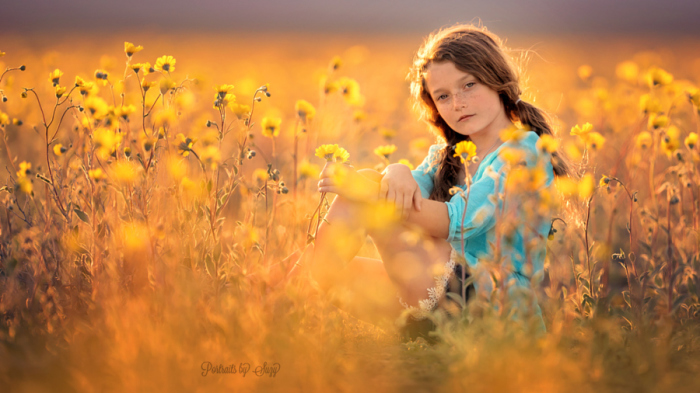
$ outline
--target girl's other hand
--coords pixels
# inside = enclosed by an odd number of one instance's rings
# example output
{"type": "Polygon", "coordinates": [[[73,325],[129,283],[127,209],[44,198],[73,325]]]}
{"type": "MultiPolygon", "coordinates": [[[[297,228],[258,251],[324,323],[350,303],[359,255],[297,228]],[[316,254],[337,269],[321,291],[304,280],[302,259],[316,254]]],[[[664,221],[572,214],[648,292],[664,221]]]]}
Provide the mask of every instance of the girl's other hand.
{"type": "Polygon", "coordinates": [[[398,210],[400,210],[403,219],[407,218],[411,210],[412,206],[415,206],[416,210],[420,212],[422,199],[421,191],[408,166],[401,164],[391,164],[386,167],[380,186],[379,198],[394,203],[398,210]]]}

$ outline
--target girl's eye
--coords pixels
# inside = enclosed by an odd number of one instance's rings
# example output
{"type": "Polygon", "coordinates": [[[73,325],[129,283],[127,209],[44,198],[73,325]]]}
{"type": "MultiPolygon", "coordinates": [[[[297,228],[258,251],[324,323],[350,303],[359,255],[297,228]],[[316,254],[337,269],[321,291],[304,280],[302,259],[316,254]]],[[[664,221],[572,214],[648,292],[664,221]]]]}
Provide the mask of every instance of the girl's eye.
{"type": "Polygon", "coordinates": [[[443,99],[447,97],[447,95],[443,94],[444,95],[440,95],[437,99],[438,101],[443,99]]]}
{"type": "Polygon", "coordinates": [[[475,82],[470,82],[466,84],[465,83],[465,87],[466,87],[470,88],[476,84],[475,82]]]}

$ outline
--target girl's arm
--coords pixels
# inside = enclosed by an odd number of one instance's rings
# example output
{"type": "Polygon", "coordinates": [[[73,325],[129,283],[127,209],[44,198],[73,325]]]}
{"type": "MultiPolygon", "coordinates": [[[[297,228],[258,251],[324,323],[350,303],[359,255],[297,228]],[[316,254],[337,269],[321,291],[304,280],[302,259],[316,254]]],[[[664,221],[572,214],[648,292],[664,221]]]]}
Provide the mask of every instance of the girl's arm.
{"type": "Polygon", "coordinates": [[[447,239],[449,235],[450,219],[446,203],[423,198],[422,203],[421,210],[418,210],[413,206],[405,222],[417,225],[424,229],[429,235],[442,239],[447,239]]]}
{"type": "MultiPolygon", "coordinates": [[[[348,167],[344,167],[347,171],[342,177],[342,181],[335,175],[340,164],[326,164],[321,174],[318,188],[318,192],[331,192],[351,200],[358,200],[370,203],[380,201],[379,197],[381,185],[381,174],[371,170],[363,170],[357,171],[348,167]]],[[[417,210],[413,204],[405,221],[421,227],[432,236],[444,239],[448,239],[450,223],[447,204],[423,198],[421,210],[417,210]]]]}

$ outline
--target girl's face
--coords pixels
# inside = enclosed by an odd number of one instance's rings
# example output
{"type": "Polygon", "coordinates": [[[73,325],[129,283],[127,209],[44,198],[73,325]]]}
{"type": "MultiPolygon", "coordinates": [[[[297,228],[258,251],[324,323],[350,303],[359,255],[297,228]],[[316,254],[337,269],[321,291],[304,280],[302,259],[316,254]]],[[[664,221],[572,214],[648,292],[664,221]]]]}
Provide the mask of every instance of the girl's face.
{"type": "Polygon", "coordinates": [[[498,93],[480,82],[472,75],[457,69],[454,63],[449,61],[433,62],[428,66],[425,78],[426,82],[426,87],[440,115],[453,130],[460,134],[469,136],[479,133],[490,134],[495,131],[496,135],[511,123],[506,114],[498,93]]]}

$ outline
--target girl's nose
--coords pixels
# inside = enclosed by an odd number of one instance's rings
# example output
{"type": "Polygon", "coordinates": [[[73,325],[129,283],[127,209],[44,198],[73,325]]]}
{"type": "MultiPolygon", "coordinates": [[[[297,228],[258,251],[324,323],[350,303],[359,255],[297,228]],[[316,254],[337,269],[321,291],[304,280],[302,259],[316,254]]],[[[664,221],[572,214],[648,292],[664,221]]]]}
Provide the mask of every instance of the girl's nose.
{"type": "Polygon", "coordinates": [[[461,92],[454,95],[454,101],[453,99],[454,105],[454,109],[461,109],[461,108],[466,106],[466,104],[465,95],[461,92]]]}

